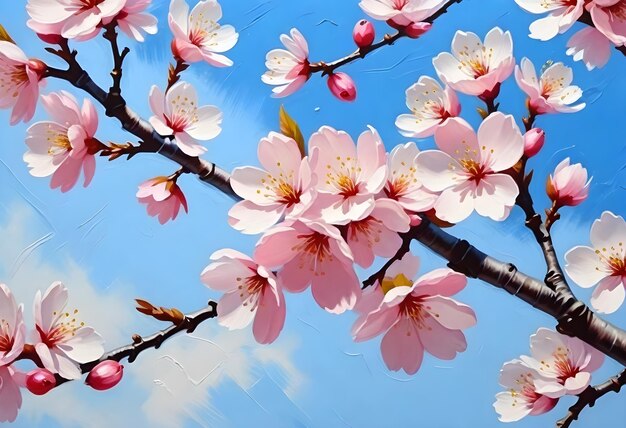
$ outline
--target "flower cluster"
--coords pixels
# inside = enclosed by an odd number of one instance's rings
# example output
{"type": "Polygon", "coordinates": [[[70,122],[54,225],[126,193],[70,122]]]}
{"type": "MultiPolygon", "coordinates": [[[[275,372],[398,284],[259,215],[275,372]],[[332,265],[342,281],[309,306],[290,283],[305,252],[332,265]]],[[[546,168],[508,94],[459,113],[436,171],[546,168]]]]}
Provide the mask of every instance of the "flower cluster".
{"type": "Polygon", "coordinates": [[[500,376],[500,385],[507,390],[497,394],[494,407],[502,422],[512,422],[517,421],[528,415],[538,415],[550,411],[563,395],[578,395],[590,385],[592,372],[598,369],[604,362],[604,355],[579,339],[563,335],[545,328],[540,328],[530,339],[531,356],[522,356],[503,365],[500,376]]]}
{"type": "Polygon", "coordinates": [[[515,0],[518,5],[528,12],[535,14],[549,14],[530,25],[530,37],[544,41],[566,32],[587,13],[590,20],[590,26],[575,33],[569,40],[567,44],[567,55],[572,56],[575,61],[583,61],[589,70],[604,66],[610,58],[612,47],[626,46],[626,0],[546,0],[539,2],[535,0],[515,0]]]}
{"type": "MultiPolygon", "coordinates": [[[[68,380],[78,379],[83,375],[79,365],[100,359],[104,353],[103,340],[95,330],[79,320],[79,311],[67,309],[68,291],[64,285],[56,281],[43,294],[38,290],[34,300],[33,310],[35,323],[32,333],[33,344],[26,344],[26,327],[23,316],[23,305],[18,305],[10,289],[5,284],[0,284],[0,422],[14,421],[22,402],[20,387],[24,387],[34,394],[41,395],[47,392],[56,385],[56,375],[68,380]],[[18,369],[13,363],[21,359],[31,359],[38,362],[40,367],[27,374],[18,369]]],[[[122,378],[117,370],[103,370],[103,365],[110,369],[120,365],[112,361],[97,365],[90,374],[92,381],[90,385],[97,389],[107,389],[115,385],[122,378]]]]}

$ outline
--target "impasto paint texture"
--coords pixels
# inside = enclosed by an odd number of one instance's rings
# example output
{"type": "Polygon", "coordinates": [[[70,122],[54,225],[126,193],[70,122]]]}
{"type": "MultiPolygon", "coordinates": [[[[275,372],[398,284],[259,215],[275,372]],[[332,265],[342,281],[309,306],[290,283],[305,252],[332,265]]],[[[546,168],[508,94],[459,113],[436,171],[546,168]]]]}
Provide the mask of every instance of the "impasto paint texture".
{"type": "Polygon", "coordinates": [[[626,110],[626,0],[26,0],[0,2],[0,422],[17,427],[417,427],[450,428],[483,427],[622,427],[626,418],[625,393],[614,392],[626,382],[626,147],[622,121],[626,110]]]}

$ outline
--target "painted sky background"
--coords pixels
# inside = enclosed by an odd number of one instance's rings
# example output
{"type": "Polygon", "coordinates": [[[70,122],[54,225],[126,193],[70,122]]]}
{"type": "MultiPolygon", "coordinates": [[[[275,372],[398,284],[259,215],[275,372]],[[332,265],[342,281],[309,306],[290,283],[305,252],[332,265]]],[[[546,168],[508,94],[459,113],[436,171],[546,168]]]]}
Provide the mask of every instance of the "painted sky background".
{"type": "MultiPolygon", "coordinates": [[[[501,291],[473,279],[457,299],[475,308],[479,325],[467,331],[468,350],[453,361],[440,361],[427,355],[419,372],[414,377],[387,371],[379,354],[379,339],[357,345],[351,341],[350,330],[354,314],[336,316],[323,312],[307,293],[287,296],[288,312],[284,333],[272,346],[256,346],[249,331],[229,332],[209,322],[191,336],[170,340],[161,350],[143,353],[136,364],[127,365],[125,381],[110,393],[98,393],[75,381],[42,398],[27,397],[15,426],[85,426],[354,427],[416,426],[442,428],[501,426],[492,407],[501,363],[528,352],[528,338],[539,326],[553,327],[554,321],[501,291]]],[[[584,164],[594,176],[589,199],[579,208],[563,210],[564,218],[552,229],[559,257],[575,245],[588,243],[589,226],[606,209],[625,215],[626,154],[623,127],[626,93],[626,58],[615,53],[604,69],[590,72],[564,55],[567,35],[544,43],[527,38],[527,27],[534,17],[521,11],[512,0],[466,0],[455,6],[421,40],[402,40],[342,69],[355,79],[359,93],[355,104],[341,103],[330,95],[323,80],[315,75],[303,90],[284,100],[272,99],[270,88],[261,82],[265,52],[280,46],[278,36],[296,26],[309,41],[312,60],[332,60],[353,50],[352,25],[364,16],[355,0],[223,0],[224,22],[234,25],[240,34],[239,43],[227,54],[236,64],[227,70],[196,63],[183,77],[197,86],[201,103],[218,105],[224,113],[223,133],[208,143],[208,157],[226,169],[256,163],[257,140],[277,128],[277,111],[282,102],[308,136],[323,124],[346,130],[356,137],[369,124],[378,129],[388,149],[408,141],[395,130],[394,117],[405,112],[404,91],[423,74],[434,76],[431,58],[448,47],[457,28],[483,36],[495,25],[512,32],[517,60],[527,55],[539,68],[546,60],[563,61],[574,67],[575,83],[583,88],[588,107],[579,114],[542,117],[537,122],[546,130],[548,141],[542,153],[530,163],[535,172],[534,192],[538,210],[549,203],[543,192],[545,176],[566,156],[584,164]]],[[[27,125],[8,127],[8,111],[1,111],[2,137],[0,144],[0,276],[25,303],[28,318],[34,290],[46,288],[53,280],[63,280],[70,290],[71,305],[80,307],[84,319],[104,334],[109,349],[127,343],[133,333],[147,334],[162,327],[134,312],[132,298],[140,297],[189,312],[203,306],[207,299],[220,297],[202,286],[198,277],[212,252],[225,246],[249,253],[256,239],[238,234],[225,223],[232,201],[190,176],[179,180],[189,200],[190,213],[163,227],[147,215],[134,196],[138,183],[153,176],[171,174],[177,166],[160,157],[149,155],[111,163],[99,158],[96,177],[88,189],[77,187],[66,195],[50,189],[48,180],[31,177],[22,161],[27,125]]],[[[515,263],[522,270],[539,278],[544,275],[541,253],[523,224],[523,215],[517,208],[506,222],[497,224],[475,216],[451,230],[495,257],[515,263]]],[[[153,12],[160,21],[159,33],[142,45],[123,39],[133,49],[125,64],[124,97],[139,114],[149,117],[148,92],[152,84],[165,86],[170,36],[166,23],[167,1],[154,1],[153,12]]],[[[26,27],[24,1],[0,2],[0,21],[28,55],[48,60],[41,42],[26,27]]],[[[575,427],[617,426],[626,419],[625,395],[610,394],[584,412],[575,427]]],[[[78,45],[80,61],[102,87],[109,87],[110,53],[104,39],[78,45]]],[[[511,78],[502,87],[501,110],[522,119],[524,97],[511,78]]],[[[574,401],[570,396],[547,414],[510,425],[522,428],[551,426],[574,401]]],[[[127,135],[100,109],[99,139],[126,142],[127,135]]],[[[417,244],[412,249],[423,258],[423,270],[444,266],[442,261],[417,244]]],[[[475,100],[463,96],[463,117],[475,125],[479,124],[475,100]]],[[[618,364],[609,359],[593,378],[598,383],[621,370],[618,364]]],[[[605,318],[626,328],[626,307],[605,318]]],[[[84,97],[62,82],[50,81],[46,91],[65,89],[84,97]]],[[[574,286],[576,294],[587,302],[591,292],[574,286]]],[[[417,142],[421,148],[433,147],[432,138],[417,142]]],[[[384,23],[375,24],[380,35],[386,30],[384,23]]],[[[46,116],[40,106],[35,120],[46,116]]]]}

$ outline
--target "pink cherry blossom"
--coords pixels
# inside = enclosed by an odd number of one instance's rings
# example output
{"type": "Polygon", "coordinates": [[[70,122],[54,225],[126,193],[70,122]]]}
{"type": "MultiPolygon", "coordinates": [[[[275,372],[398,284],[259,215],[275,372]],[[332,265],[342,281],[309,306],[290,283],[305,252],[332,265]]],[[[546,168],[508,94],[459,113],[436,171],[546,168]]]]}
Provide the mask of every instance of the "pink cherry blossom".
{"type": "Polygon", "coordinates": [[[233,170],[230,181],[234,191],[245,200],[234,205],[229,212],[229,223],[236,229],[249,234],[255,234],[265,231],[286,216],[290,218],[299,216],[312,204],[314,197],[314,192],[311,187],[312,181],[312,176],[307,158],[303,159],[297,144],[294,140],[281,134],[272,132],[260,141],[258,148],[258,157],[264,169],[253,167],[241,167],[233,170]]]}
{"type": "Polygon", "coordinates": [[[606,65],[611,55],[613,45],[603,34],[593,27],[586,27],[574,34],[569,40],[567,44],[568,49],[565,53],[573,57],[574,61],[583,61],[589,71],[597,67],[600,68],[606,65]]]}
{"type": "Polygon", "coordinates": [[[177,217],[181,207],[188,213],[187,201],[184,194],[176,182],[169,177],[159,176],[146,181],[139,185],[139,189],[136,195],[140,203],[146,204],[148,215],[154,217],[158,217],[160,224],[165,224],[168,220],[173,220],[177,217]]]}
{"type": "Polygon", "coordinates": [[[384,187],[387,175],[386,158],[385,148],[377,131],[372,127],[360,135],[356,145],[347,133],[325,126],[311,136],[309,143],[311,169],[318,180],[316,188],[319,194],[313,207],[320,208],[321,218],[326,222],[333,224],[345,224],[351,221],[361,220],[371,213],[374,207],[374,198],[384,187]]]}
{"type": "Polygon", "coordinates": [[[532,357],[522,356],[521,360],[529,367],[533,368],[540,376],[534,380],[535,392],[551,398],[558,398],[564,395],[576,395],[580,393],[590,385],[591,373],[599,368],[604,361],[604,355],[592,347],[577,338],[565,336],[545,328],[541,328],[531,337],[530,344],[532,357]]]}
{"type": "Polygon", "coordinates": [[[462,330],[475,325],[476,319],[474,312],[470,307],[457,302],[449,297],[461,291],[467,283],[466,276],[446,268],[434,270],[420,277],[414,282],[402,271],[389,280],[383,281],[382,288],[384,295],[381,304],[362,318],[357,320],[353,333],[355,341],[369,340],[384,333],[381,345],[383,360],[389,369],[395,371],[403,370],[408,374],[415,374],[421,365],[425,351],[440,359],[447,360],[455,359],[457,353],[465,351],[467,344],[462,330]]]}
{"type": "Polygon", "coordinates": [[[68,290],[61,282],[54,282],[43,295],[38,291],[35,297],[33,312],[35,316],[36,329],[35,340],[35,349],[45,368],[67,379],[79,379],[82,374],[78,364],[86,363],[100,358],[104,352],[103,339],[93,328],[85,326],[84,322],[78,321],[78,309],[72,311],[66,310],[68,298],[68,290]]]}
{"type": "Polygon", "coordinates": [[[437,217],[448,222],[457,223],[467,218],[474,210],[479,214],[500,222],[507,218],[519,192],[517,185],[512,177],[502,172],[516,165],[523,155],[524,147],[524,140],[520,131],[512,116],[496,112],[487,117],[481,124],[477,135],[469,124],[460,118],[451,118],[435,132],[435,141],[440,150],[429,150],[419,153],[417,157],[417,177],[428,190],[435,192],[442,192],[434,206],[437,217]]]}
{"type": "Polygon", "coordinates": [[[591,181],[588,177],[587,171],[580,163],[576,164],[570,165],[570,159],[568,157],[558,164],[553,174],[549,176],[546,186],[547,194],[557,207],[568,206],[576,206],[583,202],[588,196],[589,186],[591,181]]]}
{"type": "Polygon", "coordinates": [[[303,86],[310,77],[310,64],[308,59],[309,53],[308,45],[306,40],[303,36],[296,28],[291,28],[290,35],[282,34],[279,39],[287,49],[275,49],[268,52],[266,56],[266,60],[265,64],[268,70],[262,76],[262,81],[267,84],[277,86],[272,89],[273,97],[285,97],[295,92],[303,86]]]}
{"type": "Polygon", "coordinates": [[[386,21],[391,20],[394,24],[405,26],[415,22],[419,22],[424,20],[431,16],[442,7],[446,0],[363,0],[358,4],[366,14],[375,19],[386,21]]]}
{"type": "Polygon", "coordinates": [[[501,370],[499,384],[504,387],[505,391],[496,394],[496,401],[493,405],[499,416],[499,420],[503,422],[512,422],[517,421],[529,415],[537,415],[545,413],[551,410],[558,403],[558,398],[551,398],[537,392],[534,381],[541,377],[537,371],[527,366],[521,360],[513,360],[504,364],[501,370]]]}
{"type": "Polygon", "coordinates": [[[182,152],[190,156],[198,156],[206,152],[206,148],[197,142],[213,139],[221,132],[222,113],[216,106],[199,106],[197,92],[191,84],[182,81],[175,84],[164,94],[156,85],[152,86],[149,97],[151,109],[154,114],[149,120],[152,125],[161,136],[174,136],[176,143],[182,152]]]}
{"type": "Polygon", "coordinates": [[[585,0],[544,0],[540,1],[534,0],[515,0],[518,5],[528,12],[535,14],[542,14],[549,12],[547,16],[537,20],[530,25],[530,37],[536,39],[545,41],[553,38],[558,34],[562,34],[569,30],[576,21],[580,18],[584,11],[585,0]]]}
{"type": "Polygon", "coordinates": [[[0,422],[14,422],[22,405],[22,398],[20,390],[20,383],[17,377],[22,375],[10,366],[0,366],[0,422]]]}
{"type": "Polygon", "coordinates": [[[424,187],[416,175],[417,169],[416,159],[420,152],[415,143],[410,142],[403,145],[396,146],[390,153],[388,159],[388,175],[384,190],[387,197],[394,200],[398,201],[403,208],[410,212],[424,212],[433,208],[439,194],[431,192],[424,187]]]}
{"type": "Polygon", "coordinates": [[[485,94],[497,95],[500,84],[510,76],[515,66],[515,59],[513,55],[513,42],[509,31],[504,32],[496,26],[487,34],[483,43],[476,34],[469,32],[457,31],[452,42],[452,53],[443,52],[433,59],[433,64],[440,79],[454,89],[465,94],[479,96],[485,94]]]}
{"type": "Polygon", "coordinates": [[[23,156],[24,161],[28,164],[30,174],[36,177],[43,177],[52,176],[50,188],[59,188],[63,192],[67,192],[75,186],[83,170],[85,188],[89,185],[95,173],[96,162],[94,156],[101,147],[101,143],[94,138],[98,125],[98,118],[96,110],[92,102],[87,99],[83,100],[82,109],[75,98],[68,92],[63,91],[40,97],[46,112],[52,117],[50,121],[37,122],[29,128],[26,143],[29,149],[23,156]]]}
{"type": "Polygon", "coordinates": [[[57,34],[69,39],[87,40],[96,36],[100,31],[102,21],[113,17],[121,11],[125,4],[126,0],[65,0],[61,1],[37,0],[29,0],[26,9],[31,19],[26,24],[38,34],[57,34]]]}
{"type": "Polygon", "coordinates": [[[593,22],[598,31],[605,35],[612,43],[618,46],[626,46],[626,0],[591,0],[586,7],[589,11],[593,22]]]}
{"type": "Polygon", "coordinates": [[[254,254],[254,260],[268,268],[283,267],[278,273],[278,279],[286,290],[293,292],[302,292],[310,285],[313,296],[318,305],[332,313],[339,314],[353,308],[360,293],[360,284],[353,267],[353,258],[350,250],[337,228],[317,221],[302,220],[285,222],[268,231],[258,242],[254,254]]]}
{"type": "Polygon", "coordinates": [[[417,82],[406,90],[406,105],[412,113],[398,116],[395,123],[399,129],[401,134],[407,137],[422,138],[428,137],[433,135],[438,126],[442,124],[450,117],[454,117],[460,115],[461,107],[455,92],[448,86],[444,89],[436,80],[428,76],[421,76],[417,82]]]}
{"type": "Polygon", "coordinates": [[[218,322],[231,330],[244,328],[253,322],[253,333],[257,343],[266,344],[274,342],[280,333],[284,325],[286,313],[285,301],[280,280],[268,269],[260,265],[249,257],[237,251],[229,249],[225,249],[214,253],[211,257],[212,263],[206,267],[202,273],[201,278],[204,284],[211,289],[226,293],[219,301],[218,322]]]}
{"type": "Polygon", "coordinates": [[[585,103],[581,103],[576,105],[571,105],[581,98],[583,92],[579,87],[571,85],[573,78],[573,74],[571,69],[560,62],[555,63],[546,68],[538,79],[533,63],[528,58],[523,58],[520,65],[515,69],[515,76],[518,86],[529,96],[528,105],[532,112],[536,114],[557,113],[571,113],[579,111],[585,107],[585,103]]]}
{"type": "Polygon", "coordinates": [[[20,354],[24,348],[25,338],[25,327],[23,319],[23,305],[17,305],[10,289],[4,284],[0,283],[0,367],[8,365],[14,361],[20,354]]]}
{"type": "Polygon", "coordinates": [[[408,232],[410,225],[410,219],[398,202],[385,198],[375,200],[375,206],[371,213],[364,219],[347,223],[347,242],[353,254],[355,263],[365,268],[371,266],[374,261],[375,256],[390,258],[395,254],[402,244],[402,240],[398,233],[408,232]]]}
{"type": "Polygon", "coordinates": [[[565,254],[566,265],[565,270],[575,283],[581,287],[588,288],[598,284],[594,290],[591,299],[591,304],[598,312],[607,313],[613,313],[623,304],[626,294],[626,223],[623,218],[606,210],[592,225],[590,234],[591,246],[576,246],[565,254]]]}
{"type": "Polygon", "coordinates": [[[190,63],[204,61],[216,67],[224,67],[233,65],[233,61],[221,54],[231,49],[237,43],[238,35],[232,25],[222,25],[218,23],[222,16],[221,5],[215,0],[207,0],[199,1],[189,14],[189,7],[185,0],[171,0],[168,18],[170,28],[174,36],[173,44],[176,55],[185,61],[190,63]]]}
{"type": "Polygon", "coordinates": [[[39,60],[27,58],[23,51],[16,44],[6,41],[0,41],[0,108],[12,108],[10,124],[15,125],[20,121],[27,122],[31,120],[34,114],[39,96],[40,87],[44,84],[43,76],[47,66],[39,60]]]}
{"type": "Polygon", "coordinates": [[[128,36],[140,42],[145,41],[144,33],[153,35],[157,33],[157,20],[153,15],[146,13],[146,9],[151,5],[152,0],[125,0],[125,4],[119,13],[115,16],[109,19],[103,20],[105,24],[109,21],[115,19],[119,28],[128,36]]]}

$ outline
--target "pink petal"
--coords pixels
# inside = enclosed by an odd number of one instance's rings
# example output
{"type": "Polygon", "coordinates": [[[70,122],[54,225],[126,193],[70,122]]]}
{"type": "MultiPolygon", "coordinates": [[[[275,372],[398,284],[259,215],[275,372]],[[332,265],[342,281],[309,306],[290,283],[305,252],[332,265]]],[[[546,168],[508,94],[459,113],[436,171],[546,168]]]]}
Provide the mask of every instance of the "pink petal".
{"type": "Polygon", "coordinates": [[[450,298],[439,296],[430,296],[423,300],[423,305],[427,312],[439,322],[443,326],[449,329],[456,330],[462,330],[476,325],[476,316],[471,307],[460,303],[450,298]]]}
{"type": "Polygon", "coordinates": [[[414,324],[410,319],[402,318],[386,333],[381,342],[381,350],[384,362],[390,370],[397,371],[402,369],[408,374],[415,374],[420,368],[423,358],[424,349],[414,324]]]}
{"type": "Polygon", "coordinates": [[[445,360],[450,360],[455,358],[456,354],[466,350],[467,345],[464,334],[459,330],[448,329],[444,327],[431,316],[427,316],[423,321],[423,324],[418,325],[418,331],[421,343],[423,344],[425,350],[435,357],[445,360]]]}
{"type": "Polygon", "coordinates": [[[268,344],[274,342],[280,333],[284,325],[286,313],[285,300],[282,291],[276,290],[269,286],[266,286],[262,293],[253,326],[253,332],[257,342],[263,344],[268,344]]]}

